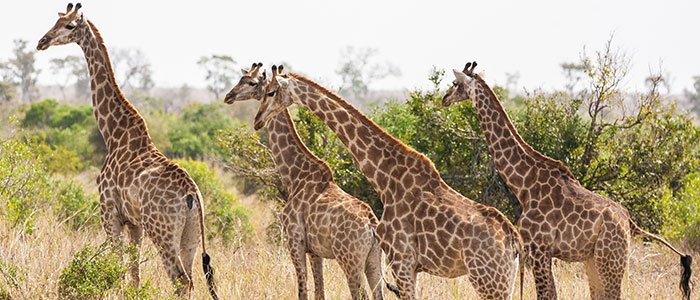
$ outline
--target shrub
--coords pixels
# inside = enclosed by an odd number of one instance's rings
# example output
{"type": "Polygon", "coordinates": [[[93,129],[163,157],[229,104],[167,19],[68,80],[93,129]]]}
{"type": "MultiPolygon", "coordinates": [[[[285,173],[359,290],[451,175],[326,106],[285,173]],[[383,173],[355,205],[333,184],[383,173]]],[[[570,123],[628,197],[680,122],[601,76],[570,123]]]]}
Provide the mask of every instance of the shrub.
{"type": "Polygon", "coordinates": [[[34,229],[34,211],[40,204],[45,203],[50,194],[50,187],[48,183],[48,175],[45,166],[38,155],[34,153],[33,149],[19,137],[14,136],[6,139],[0,139],[0,198],[5,208],[3,214],[11,228],[21,228],[26,234],[31,234],[34,229]]]}
{"type": "Polygon", "coordinates": [[[97,247],[87,245],[75,254],[69,266],[62,270],[58,284],[58,294],[61,299],[101,299],[105,298],[111,289],[120,285],[127,269],[119,254],[112,250],[108,243],[105,243],[97,247]]]}
{"type": "Polygon", "coordinates": [[[221,238],[224,243],[236,242],[238,244],[245,242],[249,238],[253,231],[253,227],[249,220],[249,211],[238,203],[237,197],[233,193],[226,191],[221,180],[217,175],[217,170],[209,167],[207,163],[191,160],[175,160],[175,162],[187,170],[190,175],[197,184],[204,199],[207,228],[214,228],[207,235],[209,239],[216,237],[221,238]]]}
{"type": "Polygon", "coordinates": [[[234,123],[233,119],[224,113],[224,104],[221,102],[216,102],[209,104],[204,104],[194,103],[187,106],[183,110],[181,120],[175,123],[168,133],[171,145],[170,152],[164,152],[168,156],[188,158],[204,158],[212,155],[216,156],[220,156],[224,153],[220,148],[216,146],[215,139],[217,131],[233,127],[234,123]]]}
{"type": "Polygon", "coordinates": [[[86,226],[98,225],[100,221],[99,216],[99,204],[97,194],[86,194],[81,185],[75,181],[69,180],[54,180],[55,190],[54,194],[56,198],[57,210],[58,214],[73,230],[77,230],[86,226]]]}

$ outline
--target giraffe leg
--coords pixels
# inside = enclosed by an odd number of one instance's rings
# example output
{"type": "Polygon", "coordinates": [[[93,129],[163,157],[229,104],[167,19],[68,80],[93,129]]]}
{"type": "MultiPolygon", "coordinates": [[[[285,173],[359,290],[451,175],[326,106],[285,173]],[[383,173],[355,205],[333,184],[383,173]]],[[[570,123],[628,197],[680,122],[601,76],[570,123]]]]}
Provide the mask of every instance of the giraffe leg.
{"type": "Polygon", "coordinates": [[[127,231],[129,235],[130,241],[130,246],[133,247],[129,250],[130,266],[130,272],[132,279],[132,287],[137,288],[140,286],[139,262],[140,258],[140,248],[142,240],[143,234],[143,230],[141,227],[131,224],[127,224],[127,231]]]}
{"type": "Polygon", "coordinates": [[[594,257],[584,262],[585,269],[588,279],[590,293],[590,297],[592,300],[596,300],[600,298],[604,291],[603,283],[602,283],[596,267],[596,263],[594,257]]]}
{"type": "Polygon", "coordinates": [[[416,279],[415,262],[412,256],[410,259],[394,260],[391,265],[391,269],[399,290],[400,300],[416,300],[416,279]]]}
{"type": "Polygon", "coordinates": [[[381,250],[378,243],[374,243],[367,256],[365,264],[365,274],[369,287],[372,292],[374,300],[383,300],[383,288],[381,280],[382,278],[381,250]]]}
{"type": "Polygon", "coordinates": [[[292,236],[288,234],[288,246],[290,254],[291,259],[294,266],[297,278],[298,290],[298,300],[308,300],[307,283],[307,276],[306,253],[306,249],[300,239],[296,239],[292,236]]]}
{"type": "Polygon", "coordinates": [[[355,261],[350,260],[342,263],[341,264],[347,279],[349,289],[353,300],[367,300],[368,298],[367,294],[362,285],[363,281],[363,264],[358,264],[356,259],[355,261]]]}
{"type": "Polygon", "coordinates": [[[532,268],[535,281],[538,300],[556,300],[557,298],[556,287],[554,281],[552,270],[552,258],[548,251],[544,250],[536,245],[530,245],[531,252],[530,252],[533,264],[532,268]]]}
{"type": "Polygon", "coordinates": [[[323,258],[320,257],[314,254],[310,254],[310,258],[314,283],[314,294],[316,300],[324,300],[325,298],[324,286],[323,267],[323,258]]]}
{"type": "Polygon", "coordinates": [[[193,287],[192,280],[192,271],[194,258],[200,243],[201,236],[199,220],[199,212],[195,209],[190,209],[187,214],[187,219],[183,228],[180,243],[180,260],[182,264],[182,270],[188,280],[188,291],[191,291],[193,287]]]}
{"type": "Polygon", "coordinates": [[[629,253],[629,239],[622,230],[615,228],[608,228],[605,233],[596,243],[596,248],[594,253],[595,267],[603,288],[603,292],[598,297],[598,299],[605,300],[614,300],[621,299],[621,290],[622,280],[627,267],[627,261],[629,253]]]}

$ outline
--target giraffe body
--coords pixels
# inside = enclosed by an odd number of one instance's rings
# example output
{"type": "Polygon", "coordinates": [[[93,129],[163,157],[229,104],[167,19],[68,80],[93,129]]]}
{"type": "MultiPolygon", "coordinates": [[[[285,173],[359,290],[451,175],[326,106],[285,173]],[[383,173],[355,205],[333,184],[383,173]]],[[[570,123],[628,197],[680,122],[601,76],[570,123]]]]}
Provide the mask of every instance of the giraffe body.
{"type": "Polygon", "coordinates": [[[97,181],[100,198],[101,220],[109,240],[116,246],[122,246],[121,235],[125,230],[136,252],[131,262],[130,271],[133,285],[138,287],[140,283],[138,253],[144,232],[158,248],[167,273],[172,281],[182,285],[176,292],[180,295],[189,295],[192,288],[192,267],[195,254],[201,238],[203,249],[202,258],[210,292],[213,298],[217,299],[214,287],[213,272],[209,264],[210,258],[204,247],[203,203],[201,195],[195,183],[185,170],[165,157],[153,144],[144,120],[121,92],[116,83],[107,51],[100,33],[92,23],[77,13],[80,3],[73,12],[70,3],[66,13],[59,13],[59,19],[51,30],[38,42],[37,50],[44,50],[53,45],[77,43],[83,51],[89,68],[94,114],[108,152],[97,181]]]}
{"type": "MultiPolygon", "coordinates": [[[[279,218],[287,236],[287,244],[297,277],[299,299],[307,299],[307,253],[311,262],[315,291],[315,299],[324,299],[323,272],[322,267],[323,259],[335,259],[344,271],[353,299],[368,299],[362,283],[365,275],[375,300],[383,299],[381,257],[381,250],[374,233],[378,221],[368,205],[346,193],[335,184],[331,171],[327,164],[311,153],[300,140],[288,111],[284,110],[273,118],[268,127],[270,146],[277,170],[288,189],[288,200],[279,218]]],[[[265,75],[258,76],[261,64],[254,64],[251,70],[243,70],[243,77],[225,98],[226,104],[251,99],[261,100],[267,81],[265,75]]]]}
{"type": "Polygon", "coordinates": [[[377,229],[382,249],[386,252],[399,288],[401,299],[415,299],[416,272],[426,272],[437,276],[452,277],[466,275],[482,299],[510,299],[522,248],[520,236],[510,222],[496,209],[471,201],[450,188],[440,177],[430,160],[389,135],[340,97],[302,76],[297,74],[276,75],[277,68],[273,67],[273,79],[266,89],[265,96],[255,120],[256,129],[261,127],[277,113],[293,103],[301,104],[309,109],[333,130],[351,153],[357,164],[379,194],[384,205],[384,211],[377,229]]]}
{"type": "MultiPolygon", "coordinates": [[[[631,219],[628,210],[620,204],[584,188],[561,162],[545,156],[535,150],[521,138],[496,96],[480,75],[474,73],[470,62],[462,72],[454,70],[456,78],[443,100],[444,106],[469,99],[473,102],[496,167],[509,187],[517,197],[523,210],[518,227],[532,261],[538,299],[557,299],[556,289],[551,270],[552,257],[571,262],[584,262],[592,299],[620,299],[622,279],[626,270],[632,236],[641,236],[660,241],[681,256],[684,276],[690,277],[690,257],[681,253],[664,240],[639,228],[631,219]]],[[[688,299],[690,292],[687,279],[681,279],[681,288],[688,299]]]]}

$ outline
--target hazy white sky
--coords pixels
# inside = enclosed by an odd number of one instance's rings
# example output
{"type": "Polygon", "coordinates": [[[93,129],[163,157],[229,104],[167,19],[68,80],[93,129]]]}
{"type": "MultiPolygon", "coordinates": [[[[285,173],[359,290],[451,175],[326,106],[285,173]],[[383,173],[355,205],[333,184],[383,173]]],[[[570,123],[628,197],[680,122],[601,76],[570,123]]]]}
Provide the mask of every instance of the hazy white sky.
{"type": "MultiPolygon", "coordinates": [[[[372,88],[395,89],[428,86],[427,75],[432,66],[448,69],[461,68],[467,60],[479,61],[479,70],[485,70],[488,82],[505,84],[506,73],[520,72],[519,87],[550,89],[563,86],[560,62],[577,60],[585,45],[590,53],[601,48],[613,32],[615,44],[632,55],[632,70],[627,82],[632,89],[640,87],[650,68],[658,68],[659,61],[671,76],[672,93],[680,93],[691,86],[691,76],[700,75],[700,41],[698,37],[700,1],[563,1],[559,0],[541,1],[407,1],[358,0],[346,1],[292,1],[288,0],[240,1],[147,1],[141,0],[95,1],[82,1],[84,14],[100,29],[108,47],[137,47],[143,51],[152,64],[156,84],[160,86],[178,86],[184,83],[204,87],[204,72],[195,64],[200,56],[211,54],[229,54],[243,67],[260,60],[268,67],[281,61],[290,63],[294,68],[326,83],[337,86],[341,81],[335,73],[340,61],[340,49],[348,45],[378,48],[380,60],[387,60],[400,67],[403,76],[378,82],[372,88]]],[[[56,20],[58,11],[64,11],[67,1],[32,0],[28,1],[4,1],[0,29],[0,60],[10,57],[14,38],[28,39],[32,48],[56,20]]],[[[37,54],[39,66],[43,70],[40,80],[43,84],[53,83],[47,63],[51,58],[69,55],[83,55],[78,46],[74,44],[52,48],[37,54]]]]}

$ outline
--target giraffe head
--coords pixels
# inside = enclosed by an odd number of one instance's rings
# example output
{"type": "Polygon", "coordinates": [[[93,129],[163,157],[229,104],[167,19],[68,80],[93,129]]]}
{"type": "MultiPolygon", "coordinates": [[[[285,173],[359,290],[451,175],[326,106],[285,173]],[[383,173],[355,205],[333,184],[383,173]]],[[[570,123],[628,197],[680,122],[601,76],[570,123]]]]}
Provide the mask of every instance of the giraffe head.
{"type": "Polygon", "coordinates": [[[464,71],[460,71],[453,69],[454,74],[456,78],[453,82],[453,84],[447,91],[442,101],[442,106],[448,106],[454,103],[464,101],[469,99],[474,100],[477,84],[477,79],[478,75],[474,73],[474,69],[478,64],[475,62],[470,62],[465,65],[464,71]]]}
{"type": "Polygon", "coordinates": [[[65,13],[59,12],[59,18],[55,24],[40,40],[37,46],[37,50],[45,50],[53,45],[62,45],[78,41],[79,29],[88,25],[85,18],[82,13],[78,13],[78,11],[81,7],[81,3],[77,3],[73,11],[73,4],[69,2],[65,13]]]}
{"type": "Polygon", "coordinates": [[[264,69],[261,74],[260,71],[263,63],[253,63],[253,64],[250,70],[241,69],[242,76],[236,86],[235,85],[226,96],[224,100],[225,103],[230,104],[239,101],[254,99],[260,101],[262,101],[267,83],[266,73],[264,69]]]}
{"type": "Polygon", "coordinates": [[[273,76],[265,89],[263,98],[254,122],[254,127],[256,131],[266,125],[268,121],[293,103],[298,101],[298,95],[291,93],[293,82],[281,74],[283,70],[282,64],[278,67],[273,64],[272,69],[273,76]]]}

